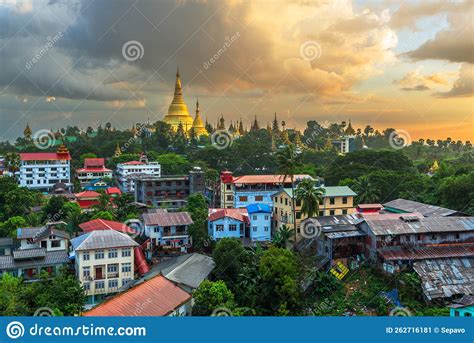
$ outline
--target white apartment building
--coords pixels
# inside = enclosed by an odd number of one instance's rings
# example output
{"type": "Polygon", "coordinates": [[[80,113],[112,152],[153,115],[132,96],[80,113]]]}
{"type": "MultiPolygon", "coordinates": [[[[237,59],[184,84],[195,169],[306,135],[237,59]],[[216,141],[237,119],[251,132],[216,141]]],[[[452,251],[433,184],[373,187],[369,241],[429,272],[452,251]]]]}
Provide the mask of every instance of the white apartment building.
{"type": "Polygon", "coordinates": [[[87,304],[93,304],[99,302],[108,295],[116,292],[130,281],[135,278],[134,261],[134,248],[139,245],[131,238],[127,235],[113,230],[96,230],[80,236],[71,240],[72,248],[72,254],[75,259],[75,266],[76,276],[85,290],[88,297],[87,304]]]}
{"type": "Polygon", "coordinates": [[[129,180],[129,176],[136,174],[142,174],[151,175],[159,177],[161,176],[161,165],[157,162],[148,162],[147,156],[142,155],[139,161],[133,161],[117,164],[116,175],[118,185],[121,191],[130,193],[135,191],[135,186],[133,180],[129,180]]]}
{"type": "Polygon", "coordinates": [[[60,182],[69,186],[71,185],[70,172],[70,162],[71,158],[69,152],[66,147],[62,145],[55,153],[44,152],[32,153],[20,153],[20,166],[18,174],[19,178],[19,186],[31,189],[43,190],[50,191],[55,184],[60,182]]]}

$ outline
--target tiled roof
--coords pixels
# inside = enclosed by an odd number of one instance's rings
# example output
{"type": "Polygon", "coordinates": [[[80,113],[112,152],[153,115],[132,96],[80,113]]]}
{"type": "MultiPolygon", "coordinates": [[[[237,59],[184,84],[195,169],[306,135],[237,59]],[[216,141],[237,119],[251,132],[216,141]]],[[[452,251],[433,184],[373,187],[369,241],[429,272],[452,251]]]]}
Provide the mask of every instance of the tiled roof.
{"type": "MultiPolygon", "coordinates": [[[[235,184],[270,184],[283,183],[283,182],[287,183],[291,182],[290,176],[284,179],[282,175],[275,175],[272,174],[268,175],[247,175],[234,177],[232,182],[235,184]]],[[[311,175],[303,174],[294,174],[294,180],[297,181],[308,178],[312,179],[311,175]]]]}
{"type": "Polygon", "coordinates": [[[232,218],[239,221],[247,223],[249,222],[248,213],[246,208],[226,208],[224,209],[218,208],[216,209],[209,209],[209,215],[208,220],[213,221],[223,218],[227,217],[232,218]]]}
{"type": "Polygon", "coordinates": [[[71,243],[74,249],[78,251],[87,250],[103,249],[125,247],[133,247],[139,245],[134,240],[127,235],[113,230],[100,230],[98,231],[93,231],[80,236],[71,240],[71,243]]]}
{"type": "Polygon", "coordinates": [[[46,251],[44,258],[40,258],[32,259],[30,258],[22,260],[15,260],[13,255],[0,256],[0,270],[9,270],[21,268],[41,267],[46,266],[61,264],[66,264],[69,262],[69,258],[68,254],[66,250],[59,250],[55,251],[46,251]]]}
{"type": "Polygon", "coordinates": [[[69,154],[69,152],[67,155],[54,153],[46,152],[38,152],[36,153],[20,153],[20,160],[24,161],[45,160],[65,160],[63,159],[70,160],[71,158],[69,154]]]}
{"type": "Polygon", "coordinates": [[[425,217],[438,216],[448,216],[457,213],[457,211],[441,207],[404,199],[398,199],[385,203],[384,202],[384,207],[388,210],[392,209],[400,211],[409,212],[417,212],[422,213],[425,217]]]}
{"type": "Polygon", "coordinates": [[[104,158],[85,158],[84,161],[84,166],[85,168],[92,167],[101,167],[105,166],[105,162],[104,158]]]}
{"type": "Polygon", "coordinates": [[[252,204],[246,207],[249,214],[256,213],[272,213],[272,210],[270,206],[266,204],[252,204]]]}
{"type": "Polygon", "coordinates": [[[93,191],[82,191],[84,192],[76,193],[75,196],[80,199],[81,198],[96,198],[100,197],[101,194],[97,192],[93,191]]]}
{"type": "Polygon", "coordinates": [[[167,278],[175,282],[195,289],[207,278],[215,267],[215,263],[212,257],[196,253],[193,253],[183,262],[176,265],[172,265],[167,268],[162,270],[162,274],[167,278]]]}
{"type": "Polygon", "coordinates": [[[165,316],[171,314],[172,312],[191,299],[191,295],[161,275],[159,275],[133,287],[128,290],[113,297],[83,314],[85,316],[165,316]]]}
{"type": "Polygon", "coordinates": [[[113,230],[124,233],[131,234],[136,234],[136,231],[123,223],[119,222],[101,219],[95,219],[78,225],[85,233],[97,230],[113,230]]]}
{"type": "Polygon", "coordinates": [[[163,212],[157,213],[145,213],[142,215],[144,220],[145,225],[151,225],[164,227],[167,226],[191,225],[193,222],[188,212],[175,212],[171,213],[163,212]]]}
{"type": "Polygon", "coordinates": [[[121,190],[117,187],[109,187],[105,189],[105,193],[109,195],[116,194],[121,194],[121,190]]]}
{"type": "Polygon", "coordinates": [[[413,268],[420,277],[422,289],[424,294],[429,300],[441,298],[448,298],[459,295],[474,294],[474,258],[447,258],[445,259],[432,259],[415,262],[413,268]]]}

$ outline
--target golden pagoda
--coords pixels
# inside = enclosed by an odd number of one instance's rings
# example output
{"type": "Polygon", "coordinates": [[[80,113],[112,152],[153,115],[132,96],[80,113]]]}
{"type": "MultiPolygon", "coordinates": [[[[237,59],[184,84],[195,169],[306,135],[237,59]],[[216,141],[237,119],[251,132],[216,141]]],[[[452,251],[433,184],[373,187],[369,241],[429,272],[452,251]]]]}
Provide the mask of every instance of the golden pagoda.
{"type": "Polygon", "coordinates": [[[31,127],[30,129],[29,124],[28,122],[24,130],[24,136],[26,140],[31,140],[32,132],[31,127]]]}
{"type": "Polygon", "coordinates": [[[184,101],[182,91],[182,87],[180,78],[179,69],[178,68],[176,75],[176,81],[174,95],[173,99],[170,105],[168,110],[168,114],[164,118],[164,122],[170,125],[174,131],[177,131],[179,123],[181,123],[186,132],[192,128],[194,120],[190,114],[189,114],[187,106],[184,101]]]}
{"type": "Polygon", "coordinates": [[[204,136],[208,136],[208,133],[202,120],[200,113],[199,104],[198,99],[196,102],[196,114],[193,123],[192,127],[194,132],[194,135],[197,137],[204,136]]]}

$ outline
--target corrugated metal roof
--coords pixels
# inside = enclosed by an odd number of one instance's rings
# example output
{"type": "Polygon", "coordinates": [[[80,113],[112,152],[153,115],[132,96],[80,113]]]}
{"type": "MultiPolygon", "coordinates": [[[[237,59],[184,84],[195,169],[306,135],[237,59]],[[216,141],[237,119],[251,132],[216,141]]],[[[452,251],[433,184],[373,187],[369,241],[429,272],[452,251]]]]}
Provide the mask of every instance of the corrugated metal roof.
{"type": "Polygon", "coordinates": [[[162,271],[163,275],[170,280],[192,288],[198,288],[202,281],[206,279],[214,268],[215,267],[215,263],[211,257],[193,252],[190,257],[180,264],[170,266],[162,271]]]}
{"type": "Polygon", "coordinates": [[[366,222],[372,232],[376,235],[396,235],[405,234],[453,232],[474,231],[474,217],[424,217],[419,219],[419,221],[413,221],[407,222],[400,219],[374,220],[369,217],[371,216],[365,216],[366,222]]]}
{"type": "Polygon", "coordinates": [[[22,249],[13,251],[13,256],[14,260],[22,260],[27,259],[44,258],[46,255],[46,249],[44,248],[33,248],[31,249],[22,249]]]}
{"type": "MultiPolygon", "coordinates": [[[[324,192],[323,197],[327,197],[346,196],[356,196],[357,194],[351,189],[347,186],[327,186],[323,187],[319,187],[324,190],[324,192]]],[[[291,188],[284,188],[282,191],[286,192],[291,198],[293,193],[291,188]]],[[[279,192],[274,195],[275,196],[280,193],[279,192]]]]}
{"type": "Polygon", "coordinates": [[[101,230],[97,231],[94,231],[80,236],[71,240],[71,243],[75,251],[99,249],[103,249],[123,247],[129,247],[138,246],[138,244],[131,238],[127,235],[113,230],[101,230]]]}
{"type": "Polygon", "coordinates": [[[416,260],[440,258],[470,257],[474,257],[474,244],[459,244],[457,245],[441,245],[417,247],[387,247],[379,249],[378,252],[386,261],[395,260],[416,260]]]}
{"type": "MultiPolygon", "coordinates": [[[[246,175],[234,177],[232,182],[235,184],[277,184],[285,182],[285,183],[289,183],[292,181],[288,175],[285,179],[283,175],[275,175],[271,174],[269,175],[246,175]]],[[[306,174],[294,174],[294,180],[297,181],[305,179],[314,179],[310,175],[306,174]]]]}
{"type": "Polygon", "coordinates": [[[160,212],[156,213],[146,213],[142,214],[145,225],[154,225],[163,227],[172,226],[188,225],[193,224],[193,220],[188,212],[174,212],[170,213],[164,212],[160,212]]]}
{"type": "Polygon", "coordinates": [[[0,256],[0,270],[11,270],[21,268],[26,268],[47,266],[61,264],[66,264],[69,262],[69,258],[68,254],[66,250],[60,250],[56,251],[52,251],[46,252],[44,258],[31,259],[19,260],[14,260],[13,255],[0,256]]]}
{"type": "Polygon", "coordinates": [[[208,214],[208,220],[210,221],[214,221],[223,218],[227,217],[232,218],[239,221],[247,223],[249,222],[248,213],[246,208],[226,208],[224,209],[218,208],[214,209],[209,209],[208,214]]]}
{"type": "Polygon", "coordinates": [[[119,222],[101,219],[95,219],[78,225],[85,233],[97,230],[113,230],[129,234],[136,234],[136,231],[123,223],[119,222]]]}
{"type": "Polygon", "coordinates": [[[272,211],[271,207],[269,205],[265,204],[252,204],[248,206],[247,207],[247,211],[249,214],[256,213],[271,213],[272,211]]]}
{"type": "Polygon", "coordinates": [[[83,314],[85,316],[166,316],[191,299],[191,295],[161,275],[155,277],[133,287],[128,290],[113,297],[83,314]]]}
{"type": "Polygon", "coordinates": [[[432,259],[415,262],[413,267],[416,273],[420,276],[422,283],[422,288],[425,295],[429,300],[440,298],[446,298],[458,295],[470,295],[474,294],[474,258],[450,258],[446,259],[432,259]]]}
{"type": "Polygon", "coordinates": [[[457,211],[441,207],[404,199],[397,199],[383,204],[386,209],[390,211],[390,208],[401,211],[410,212],[417,212],[422,213],[425,217],[440,216],[448,216],[457,213],[457,211]]]}
{"type": "Polygon", "coordinates": [[[6,238],[0,238],[0,247],[8,247],[13,245],[13,239],[8,237],[4,237],[6,238]]]}

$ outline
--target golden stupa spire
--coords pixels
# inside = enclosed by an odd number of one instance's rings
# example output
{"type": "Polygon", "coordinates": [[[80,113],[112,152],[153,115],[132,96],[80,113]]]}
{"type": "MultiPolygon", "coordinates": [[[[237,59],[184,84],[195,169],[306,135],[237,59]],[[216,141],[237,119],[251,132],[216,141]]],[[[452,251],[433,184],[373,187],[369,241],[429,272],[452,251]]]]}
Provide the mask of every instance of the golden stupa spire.
{"type": "Polygon", "coordinates": [[[181,122],[184,128],[191,129],[194,120],[190,114],[189,114],[187,106],[184,101],[182,90],[182,84],[181,82],[179,69],[178,67],[176,74],[176,78],[174,94],[173,99],[170,105],[168,110],[168,114],[164,118],[164,122],[170,124],[173,130],[177,131],[179,123],[181,122]]]}
{"type": "Polygon", "coordinates": [[[121,149],[118,142],[117,141],[115,152],[115,157],[117,157],[121,155],[122,153],[121,149]]]}
{"type": "Polygon", "coordinates": [[[29,128],[29,124],[27,121],[27,124],[24,130],[24,136],[27,140],[31,139],[32,131],[30,127],[29,128]]]}
{"type": "Polygon", "coordinates": [[[192,127],[194,132],[194,135],[197,137],[204,136],[202,135],[207,136],[208,134],[200,114],[199,103],[198,98],[196,101],[196,114],[193,123],[192,127]]]}

